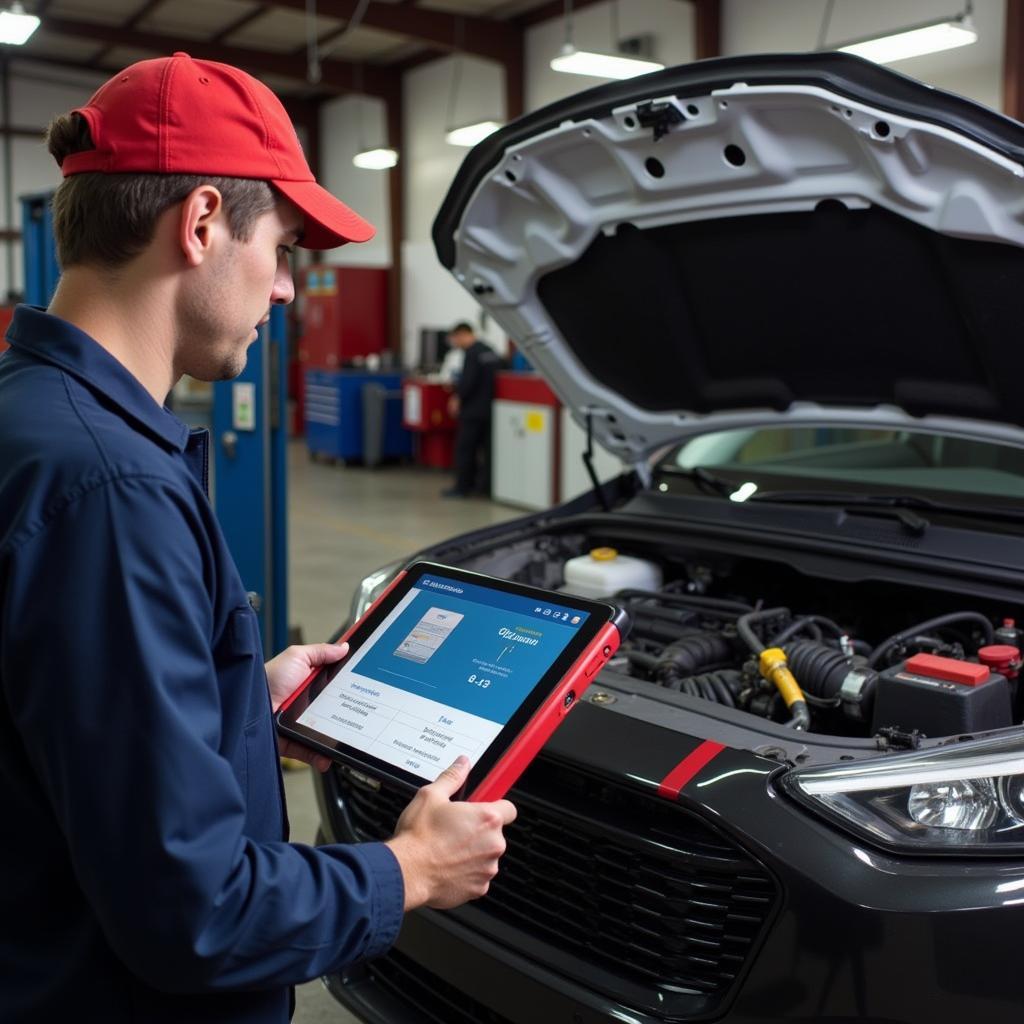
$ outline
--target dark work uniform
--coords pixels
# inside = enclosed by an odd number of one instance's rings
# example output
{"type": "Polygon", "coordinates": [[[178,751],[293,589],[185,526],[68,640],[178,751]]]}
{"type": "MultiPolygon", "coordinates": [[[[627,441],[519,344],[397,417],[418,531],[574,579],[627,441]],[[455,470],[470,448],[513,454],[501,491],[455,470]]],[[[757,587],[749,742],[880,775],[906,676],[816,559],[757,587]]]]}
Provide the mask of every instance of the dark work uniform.
{"type": "Polygon", "coordinates": [[[456,383],[456,391],[460,402],[454,456],[456,478],[454,490],[467,494],[477,491],[490,494],[491,410],[494,396],[495,376],[501,366],[501,359],[490,346],[477,339],[465,352],[463,369],[456,383]]]}
{"type": "Polygon", "coordinates": [[[288,844],[279,766],[257,623],[205,493],[208,434],[193,432],[158,404],[118,362],[82,331],[39,310],[19,306],[7,337],[13,347],[0,358],[0,884],[0,1023],[66,1021],[285,1024],[290,1014],[290,986],[384,951],[397,937],[404,897],[398,862],[383,844],[313,848],[288,844]]]}

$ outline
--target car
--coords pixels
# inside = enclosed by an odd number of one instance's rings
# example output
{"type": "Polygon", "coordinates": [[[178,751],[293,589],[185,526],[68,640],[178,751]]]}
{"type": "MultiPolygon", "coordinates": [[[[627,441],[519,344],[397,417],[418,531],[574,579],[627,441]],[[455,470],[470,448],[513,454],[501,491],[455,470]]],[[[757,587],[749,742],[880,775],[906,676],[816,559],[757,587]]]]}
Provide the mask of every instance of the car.
{"type": "MultiPolygon", "coordinates": [[[[803,54],[710,60],[591,90],[521,118],[475,147],[459,172],[433,226],[438,258],[518,344],[595,443],[622,459],[623,474],[558,507],[448,540],[417,556],[542,587],[566,590],[566,564],[589,557],[635,625],[627,639],[510,794],[520,812],[488,896],[451,912],[413,912],[390,953],[327,980],[332,992],[361,1019],[376,1024],[654,1024],[667,1021],[1020,1021],[1019,940],[1024,928],[1024,632],[1024,127],[997,113],[845,54],[803,54]],[[629,585],[633,560],[658,575],[661,584],[629,585]]],[[[325,842],[381,839],[390,835],[405,798],[381,780],[337,766],[316,782],[325,842]]],[[[397,572],[397,565],[365,579],[353,604],[357,617],[397,572]]]]}

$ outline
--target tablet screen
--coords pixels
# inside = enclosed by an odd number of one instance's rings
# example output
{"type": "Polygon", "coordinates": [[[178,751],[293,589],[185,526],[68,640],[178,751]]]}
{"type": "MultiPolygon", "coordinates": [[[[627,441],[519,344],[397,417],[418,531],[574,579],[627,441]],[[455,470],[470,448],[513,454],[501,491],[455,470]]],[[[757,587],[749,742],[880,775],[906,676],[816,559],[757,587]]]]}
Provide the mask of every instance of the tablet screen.
{"type": "Polygon", "coordinates": [[[297,723],[430,782],[461,753],[476,763],[545,674],[576,637],[589,616],[586,609],[484,587],[436,572],[421,576],[297,718],[297,723]]]}

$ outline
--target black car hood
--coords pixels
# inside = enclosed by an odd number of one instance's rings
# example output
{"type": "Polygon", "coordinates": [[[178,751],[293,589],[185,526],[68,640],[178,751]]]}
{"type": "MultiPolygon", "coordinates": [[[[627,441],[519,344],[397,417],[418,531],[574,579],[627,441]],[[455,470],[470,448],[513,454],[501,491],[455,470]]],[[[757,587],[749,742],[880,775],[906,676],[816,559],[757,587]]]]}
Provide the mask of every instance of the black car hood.
{"type": "Polygon", "coordinates": [[[1024,126],[983,107],[845,54],[813,54],[710,60],[590,90],[511,123],[470,152],[434,222],[434,240],[440,259],[524,350],[582,424],[589,418],[598,441],[634,464],[664,444],[704,431],[781,422],[862,424],[937,430],[1024,444],[1023,348],[1018,342],[1024,307],[1024,126]]]}

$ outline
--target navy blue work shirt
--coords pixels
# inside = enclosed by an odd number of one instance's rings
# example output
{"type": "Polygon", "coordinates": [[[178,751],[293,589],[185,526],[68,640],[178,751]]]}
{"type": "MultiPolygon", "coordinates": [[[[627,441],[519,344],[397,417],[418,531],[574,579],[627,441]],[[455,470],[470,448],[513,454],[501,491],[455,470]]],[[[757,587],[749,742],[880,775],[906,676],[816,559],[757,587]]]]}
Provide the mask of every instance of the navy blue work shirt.
{"type": "Polygon", "coordinates": [[[405,893],[396,859],[382,843],[315,848],[287,843],[282,787],[257,622],[206,495],[207,433],[193,432],[155,401],[125,368],[83,331],[39,309],[20,306],[7,336],[12,348],[0,358],[0,1021],[229,1022],[280,1024],[289,1018],[290,986],[382,952],[396,939],[405,893]]]}

